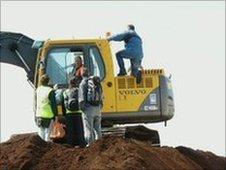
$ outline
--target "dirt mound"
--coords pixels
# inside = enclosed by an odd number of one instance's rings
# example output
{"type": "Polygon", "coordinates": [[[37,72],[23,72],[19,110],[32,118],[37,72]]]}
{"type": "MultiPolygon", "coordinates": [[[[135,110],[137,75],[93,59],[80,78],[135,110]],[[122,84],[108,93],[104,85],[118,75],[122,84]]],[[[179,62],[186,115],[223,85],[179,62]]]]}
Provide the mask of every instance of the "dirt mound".
{"type": "Polygon", "coordinates": [[[219,170],[217,169],[222,169],[223,166],[225,170],[226,168],[226,159],[223,157],[216,156],[216,155],[210,152],[204,152],[200,150],[194,150],[190,148],[182,147],[184,146],[180,146],[175,148],[184,155],[191,159],[193,161],[198,164],[204,169],[214,169],[219,170]]]}
{"type": "Polygon", "coordinates": [[[173,147],[151,147],[148,143],[130,139],[124,139],[121,137],[108,135],[94,143],[89,147],[84,149],[80,148],[74,148],[66,145],[62,145],[54,143],[47,143],[43,141],[35,134],[23,134],[15,136],[8,141],[0,144],[1,150],[0,169],[41,169],[39,170],[47,169],[51,170],[52,169],[109,169],[159,169],[189,169],[187,170],[196,169],[217,169],[215,170],[226,169],[226,158],[217,156],[210,152],[196,151],[189,148],[183,147],[171,148],[173,147]]]}

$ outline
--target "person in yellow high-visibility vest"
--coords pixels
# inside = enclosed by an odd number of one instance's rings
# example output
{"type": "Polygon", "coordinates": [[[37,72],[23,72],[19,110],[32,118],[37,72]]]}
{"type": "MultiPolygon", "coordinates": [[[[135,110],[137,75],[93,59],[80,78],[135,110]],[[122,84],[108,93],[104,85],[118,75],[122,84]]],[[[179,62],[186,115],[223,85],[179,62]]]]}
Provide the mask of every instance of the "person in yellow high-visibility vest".
{"type": "Polygon", "coordinates": [[[36,123],[39,129],[38,131],[38,135],[44,140],[46,141],[50,141],[50,134],[53,124],[55,117],[57,114],[57,107],[55,98],[55,94],[54,89],[48,86],[49,78],[46,74],[42,76],[40,81],[41,85],[37,88],[36,93],[36,100],[37,104],[36,109],[36,123]]]}

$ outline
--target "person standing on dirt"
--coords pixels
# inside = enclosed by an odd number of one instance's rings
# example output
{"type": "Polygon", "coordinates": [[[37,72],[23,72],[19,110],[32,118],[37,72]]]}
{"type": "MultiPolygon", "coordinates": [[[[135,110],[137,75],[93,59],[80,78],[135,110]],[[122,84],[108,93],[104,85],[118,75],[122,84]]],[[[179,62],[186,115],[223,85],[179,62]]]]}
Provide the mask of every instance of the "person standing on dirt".
{"type": "Polygon", "coordinates": [[[80,106],[84,113],[83,118],[84,122],[85,136],[86,141],[88,145],[94,141],[101,138],[102,137],[101,128],[101,109],[103,105],[103,101],[102,88],[100,81],[100,78],[96,76],[92,76],[90,77],[87,70],[86,70],[85,74],[84,74],[82,82],[80,83],[79,92],[79,100],[80,106]]]}
{"type": "Polygon", "coordinates": [[[54,89],[48,86],[49,81],[49,77],[46,74],[41,77],[40,82],[41,85],[37,88],[36,93],[36,99],[37,103],[36,112],[36,123],[39,129],[38,134],[42,139],[46,141],[50,141],[50,135],[55,117],[57,114],[57,109],[55,97],[55,94],[54,89]]]}
{"type": "Polygon", "coordinates": [[[71,78],[69,84],[69,88],[65,90],[63,94],[64,102],[64,106],[66,110],[66,117],[67,137],[67,143],[73,146],[77,146],[84,147],[86,146],[86,144],[84,136],[84,130],[83,126],[82,113],[83,113],[80,109],[78,99],[78,93],[79,89],[78,89],[80,81],[79,77],[74,76],[74,77],[71,78]]]}
{"type": "Polygon", "coordinates": [[[127,74],[124,63],[123,59],[130,59],[131,65],[132,75],[137,78],[136,79],[137,83],[140,83],[142,79],[142,75],[141,70],[138,70],[141,68],[141,64],[143,56],[142,41],[142,40],[139,35],[135,32],[135,26],[131,24],[128,25],[128,30],[122,33],[111,36],[106,40],[111,41],[124,41],[125,45],[125,49],[122,50],[116,53],[116,57],[119,68],[119,71],[118,76],[123,76],[127,74]]]}

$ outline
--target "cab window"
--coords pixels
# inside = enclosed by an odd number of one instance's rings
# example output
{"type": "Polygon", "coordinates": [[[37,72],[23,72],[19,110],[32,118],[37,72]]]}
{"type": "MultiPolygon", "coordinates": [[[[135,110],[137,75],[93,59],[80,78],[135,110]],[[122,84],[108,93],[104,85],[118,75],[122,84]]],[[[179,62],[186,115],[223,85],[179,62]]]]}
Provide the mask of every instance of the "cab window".
{"type": "Polygon", "coordinates": [[[99,76],[101,80],[103,80],[105,76],[105,69],[103,61],[100,53],[97,47],[95,45],[94,47],[90,47],[89,51],[90,59],[90,67],[91,75],[98,76],[99,76]]]}
{"type": "Polygon", "coordinates": [[[47,56],[46,65],[46,73],[49,75],[50,79],[50,83],[51,85],[55,84],[59,84],[59,85],[63,84],[67,84],[69,79],[72,75],[74,71],[75,67],[74,61],[77,56],[84,58],[84,54],[83,50],[78,48],[78,49],[65,48],[61,47],[63,48],[57,48],[50,50],[50,51],[47,56]]]}

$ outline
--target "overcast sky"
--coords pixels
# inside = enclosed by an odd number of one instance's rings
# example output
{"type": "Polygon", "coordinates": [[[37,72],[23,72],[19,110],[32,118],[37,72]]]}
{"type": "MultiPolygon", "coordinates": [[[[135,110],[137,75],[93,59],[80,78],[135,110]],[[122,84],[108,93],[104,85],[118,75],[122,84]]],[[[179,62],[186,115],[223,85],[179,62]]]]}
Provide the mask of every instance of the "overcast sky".
{"type": "MultiPolygon", "coordinates": [[[[168,126],[165,128],[163,123],[153,124],[149,124],[148,127],[158,130],[160,134],[162,145],[175,146],[183,145],[197,149],[208,150],[220,155],[225,155],[225,2],[196,2],[192,1],[188,2],[94,2],[11,2],[3,1],[1,4],[1,30],[6,31],[19,32],[38,40],[69,38],[93,38],[105,35],[105,32],[117,33],[125,30],[128,23],[133,23],[136,27],[138,32],[143,39],[144,47],[144,55],[143,66],[146,68],[164,68],[167,74],[172,74],[172,79],[176,108],[175,117],[168,122],[168,126]]],[[[11,134],[36,131],[36,127],[33,119],[34,117],[32,109],[33,99],[33,90],[26,81],[26,73],[20,68],[4,64],[1,64],[1,141],[7,140],[11,134]]],[[[112,43],[113,53],[122,48],[122,43],[112,43]]]]}

